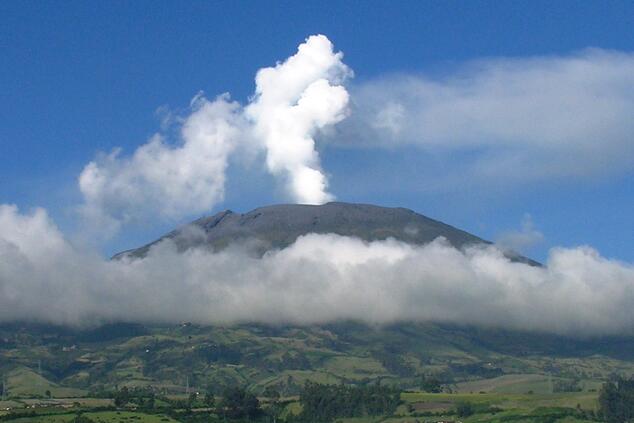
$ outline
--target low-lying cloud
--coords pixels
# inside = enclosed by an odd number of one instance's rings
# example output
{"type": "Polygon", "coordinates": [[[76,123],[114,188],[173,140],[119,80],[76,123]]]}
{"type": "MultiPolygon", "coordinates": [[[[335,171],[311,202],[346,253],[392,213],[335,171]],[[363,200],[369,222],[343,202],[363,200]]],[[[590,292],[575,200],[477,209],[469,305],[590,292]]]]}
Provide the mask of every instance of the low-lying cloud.
{"type": "Polygon", "coordinates": [[[525,254],[532,247],[544,241],[544,235],[539,230],[535,228],[532,218],[529,214],[525,214],[521,222],[521,226],[520,230],[512,231],[505,231],[499,235],[496,241],[497,245],[504,250],[516,251],[525,254]]]}
{"type": "Polygon", "coordinates": [[[602,257],[590,247],[552,250],[546,267],[537,267],[511,262],[495,247],[474,247],[461,252],[440,239],[424,246],[413,246],[393,240],[371,242],[335,235],[305,235],[287,248],[269,252],[260,258],[244,246],[234,246],[217,253],[200,249],[179,253],[170,241],[159,243],[145,259],[109,261],[76,248],[67,242],[42,209],[22,215],[15,206],[2,205],[0,209],[0,322],[24,320],[76,325],[87,325],[110,321],[171,322],[186,320],[206,324],[225,324],[247,322],[309,324],[351,319],[378,324],[402,321],[433,321],[541,331],[573,335],[631,334],[634,328],[631,306],[634,302],[634,267],[602,257]]]}

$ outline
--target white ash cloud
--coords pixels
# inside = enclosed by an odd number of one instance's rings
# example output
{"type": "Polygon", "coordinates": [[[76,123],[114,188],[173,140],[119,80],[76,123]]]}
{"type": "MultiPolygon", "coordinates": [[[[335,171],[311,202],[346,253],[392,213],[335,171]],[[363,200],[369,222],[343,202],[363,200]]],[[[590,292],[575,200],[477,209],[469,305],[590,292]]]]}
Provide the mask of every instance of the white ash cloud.
{"type": "Polygon", "coordinates": [[[145,259],[130,261],[109,261],[74,247],[68,243],[43,210],[22,215],[15,206],[0,206],[0,321],[29,320],[76,325],[84,325],[110,321],[173,322],[186,320],[206,324],[250,322],[307,324],[349,319],[378,324],[402,321],[432,321],[541,331],[579,336],[633,333],[634,326],[634,266],[607,259],[588,247],[552,250],[546,266],[542,268],[511,262],[492,246],[459,251],[440,239],[424,246],[414,246],[391,240],[370,242],[334,235],[306,235],[287,248],[270,252],[260,259],[244,247],[236,246],[215,254],[202,250],[190,250],[181,254],[170,241],[158,244],[145,259]]]}
{"type": "Polygon", "coordinates": [[[261,139],[266,149],[266,161],[269,171],[286,179],[287,188],[293,200],[299,203],[312,204],[322,204],[335,198],[327,190],[327,178],[320,166],[319,156],[315,146],[314,134],[320,130],[339,122],[346,117],[348,93],[341,83],[353,73],[342,61],[343,53],[334,51],[332,43],[323,34],[307,38],[306,42],[300,45],[296,54],[276,66],[259,70],[256,77],[256,93],[252,102],[246,109],[246,114],[255,123],[254,131],[257,137],[261,139]]]}

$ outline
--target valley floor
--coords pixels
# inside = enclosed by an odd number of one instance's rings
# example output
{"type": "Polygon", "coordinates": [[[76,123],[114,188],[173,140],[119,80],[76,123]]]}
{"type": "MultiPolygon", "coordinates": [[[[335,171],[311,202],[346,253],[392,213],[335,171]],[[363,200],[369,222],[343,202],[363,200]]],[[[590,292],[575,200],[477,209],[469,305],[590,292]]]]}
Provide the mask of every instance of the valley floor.
{"type": "MultiPolygon", "coordinates": [[[[396,423],[455,422],[471,423],[498,422],[531,422],[556,423],[591,422],[596,421],[597,393],[525,394],[454,394],[440,393],[406,392],[401,395],[402,403],[392,416],[367,417],[340,419],[334,421],[344,423],[396,423]],[[469,416],[457,416],[456,409],[461,405],[468,404],[471,409],[469,416]]],[[[191,411],[157,407],[153,410],[137,410],[135,405],[115,410],[110,400],[90,398],[45,400],[29,399],[0,402],[0,421],[9,421],[13,423],[33,422],[40,423],[69,423],[81,415],[96,423],[144,423],[206,421],[224,421],[220,417],[210,414],[208,410],[195,408],[191,411]]],[[[301,407],[295,398],[285,398],[285,411],[281,415],[297,414],[301,407]]],[[[267,422],[266,418],[257,421],[267,422]]]]}

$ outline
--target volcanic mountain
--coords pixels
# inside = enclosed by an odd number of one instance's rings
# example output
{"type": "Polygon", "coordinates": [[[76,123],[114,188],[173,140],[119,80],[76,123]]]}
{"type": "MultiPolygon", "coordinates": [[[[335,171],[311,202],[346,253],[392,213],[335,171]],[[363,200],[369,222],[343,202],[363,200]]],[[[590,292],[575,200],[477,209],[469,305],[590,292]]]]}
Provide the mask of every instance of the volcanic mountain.
{"type": "MultiPolygon", "coordinates": [[[[285,248],[291,244],[300,236],[311,233],[325,234],[330,233],[346,236],[356,237],[366,241],[383,240],[389,238],[416,245],[426,244],[442,236],[455,248],[463,248],[470,245],[491,243],[474,235],[439,221],[427,217],[405,208],[391,208],[365,204],[357,204],[338,202],[332,202],[322,205],[283,204],[261,207],[244,214],[237,213],[227,210],[208,217],[204,217],[171,232],[155,241],[136,249],[125,251],[114,256],[114,259],[144,257],[152,246],[166,239],[172,240],[181,252],[191,248],[205,247],[217,251],[233,243],[252,242],[262,253],[270,249],[285,248]]],[[[535,265],[540,264],[509,250],[505,255],[514,261],[535,265]]]]}

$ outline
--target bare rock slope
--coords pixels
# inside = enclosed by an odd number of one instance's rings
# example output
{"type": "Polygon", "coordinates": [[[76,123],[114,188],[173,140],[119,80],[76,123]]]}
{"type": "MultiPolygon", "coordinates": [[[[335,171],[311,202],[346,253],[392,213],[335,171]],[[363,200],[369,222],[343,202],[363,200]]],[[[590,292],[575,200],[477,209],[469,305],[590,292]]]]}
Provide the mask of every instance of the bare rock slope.
{"type": "MultiPolygon", "coordinates": [[[[392,238],[408,243],[420,245],[428,243],[439,237],[444,237],[451,245],[460,248],[473,244],[490,244],[490,242],[454,227],[404,208],[391,208],[372,205],[332,202],[322,205],[308,205],[286,204],[261,207],[244,214],[237,213],[227,210],[212,216],[202,218],[175,230],[153,242],[139,248],[122,252],[114,256],[115,260],[122,257],[137,258],[144,257],[153,245],[166,239],[171,239],[181,251],[196,247],[206,247],[217,251],[237,242],[254,242],[261,252],[290,245],[300,236],[310,233],[324,234],[329,233],[355,237],[368,241],[381,240],[392,238]]],[[[512,252],[506,252],[507,256],[513,260],[534,265],[539,263],[512,252]]]]}

